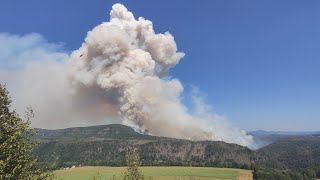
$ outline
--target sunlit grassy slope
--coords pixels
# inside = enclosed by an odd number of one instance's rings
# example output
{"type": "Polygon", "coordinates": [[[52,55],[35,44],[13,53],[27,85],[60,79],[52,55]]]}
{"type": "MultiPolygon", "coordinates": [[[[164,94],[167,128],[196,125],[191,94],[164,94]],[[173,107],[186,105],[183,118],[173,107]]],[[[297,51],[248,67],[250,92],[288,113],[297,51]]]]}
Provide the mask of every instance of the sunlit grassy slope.
{"type": "MultiPolygon", "coordinates": [[[[251,171],[238,169],[220,168],[198,167],[141,167],[141,169],[145,174],[146,176],[150,176],[157,180],[173,180],[179,177],[183,177],[188,178],[186,177],[192,176],[199,180],[250,180],[252,179],[252,175],[251,171]]],[[[88,180],[98,173],[105,179],[109,179],[114,175],[120,174],[121,172],[125,171],[125,167],[79,167],[74,169],[62,170],[58,170],[54,172],[54,173],[58,179],[67,180],[88,180]]]]}

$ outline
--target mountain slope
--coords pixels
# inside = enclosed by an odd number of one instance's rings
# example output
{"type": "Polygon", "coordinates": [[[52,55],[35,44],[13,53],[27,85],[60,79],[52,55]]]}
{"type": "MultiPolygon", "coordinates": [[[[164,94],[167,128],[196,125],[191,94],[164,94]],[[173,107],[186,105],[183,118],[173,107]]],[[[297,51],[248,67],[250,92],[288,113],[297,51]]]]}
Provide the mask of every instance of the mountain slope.
{"type": "Polygon", "coordinates": [[[320,170],[320,136],[291,136],[293,137],[282,138],[277,141],[258,150],[258,151],[268,155],[272,156],[285,165],[290,169],[295,170],[305,170],[311,167],[317,170],[320,170]]]}
{"type": "Polygon", "coordinates": [[[138,147],[142,164],[152,166],[156,165],[161,166],[165,165],[194,166],[227,167],[249,169],[253,169],[253,174],[256,179],[298,179],[305,180],[320,177],[320,138],[317,134],[300,136],[294,135],[257,134],[253,137],[273,141],[268,145],[255,151],[238,145],[215,141],[201,141],[199,142],[146,135],[135,132],[132,128],[121,125],[102,125],[104,126],[81,127],[56,130],[49,130],[37,129],[38,133],[35,137],[42,143],[35,149],[34,153],[41,165],[50,169],[58,169],[63,167],[99,165],[104,166],[124,166],[126,163],[125,156],[128,149],[133,145],[138,147]]]}
{"type": "Polygon", "coordinates": [[[37,129],[38,133],[35,138],[40,140],[41,144],[37,148],[34,153],[38,157],[38,161],[44,165],[54,169],[57,168],[75,165],[105,165],[120,166],[125,165],[125,155],[128,148],[133,144],[137,145],[140,151],[141,160],[144,165],[183,165],[206,166],[233,167],[248,167],[252,164],[257,162],[266,164],[268,158],[261,153],[253,151],[245,147],[234,144],[229,144],[222,142],[204,141],[198,142],[145,135],[136,132],[129,127],[121,125],[114,124],[110,125],[72,128],[57,130],[49,130],[37,129]]]}

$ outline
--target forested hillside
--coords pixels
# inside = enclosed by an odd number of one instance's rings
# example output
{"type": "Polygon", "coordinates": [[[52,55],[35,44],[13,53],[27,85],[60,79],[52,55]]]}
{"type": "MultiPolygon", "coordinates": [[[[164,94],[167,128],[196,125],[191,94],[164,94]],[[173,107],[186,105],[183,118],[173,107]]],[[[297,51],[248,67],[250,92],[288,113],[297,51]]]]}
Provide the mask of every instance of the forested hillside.
{"type": "Polygon", "coordinates": [[[138,133],[129,127],[122,125],[113,124],[109,125],[86,127],[71,128],[58,130],[51,130],[37,129],[38,133],[35,138],[40,140],[40,144],[34,152],[37,157],[40,164],[50,169],[58,169],[63,167],[97,165],[102,166],[123,166],[126,164],[125,157],[127,151],[134,143],[139,149],[142,165],[153,166],[199,166],[240,168],[253,170],[255,178],[260,179],[309,179],[317,176],[320,177],[320,138],[315,135],[298,136],[280,135],[269,134],[257,137],[269,140],[269,145],[257,150],[252,150],[248,148],[237,145],[214,141],[203,141],[197,142],[193,141],[151,136],[138,133]]]}
{"type": "Polygon", "coordinates": [[[53,169],[75,165],[104,165],[121,166],[125,165],[125,155],[127,150],[132,144],[136,144],[140,151],[141,158],[143,165],[183,165],[206,166],[231,167],[242,167],[249,168],[250,164],[258,162],[267,163],[266,158],[262,153],[253,151],[245,147],[234,144],[229,144],[222,142],[216,142],[208,141],[198,142],[145,135],[136,132],[132,129],[126,126],[120,125],[108,125],[104,126],[97,126],[81,128],[73,128],[58,130],[44,130],[38,129],[38,133],[35,137],[42,142],[38,147],[35,152],[40,162],[53,169]]]}
{"type": "Polygon", "coordinates": [[[320,178],[320,137],[313,135],[311,136],[304,136],[296,137],[298,136],[284,138],[277,141],[269,145],[258,150],[258,151],[274,157],[280,162],[281,162],[287,167],[292,170],[299,171],[305,171],[311,174],[317,174],[320,178]]]}

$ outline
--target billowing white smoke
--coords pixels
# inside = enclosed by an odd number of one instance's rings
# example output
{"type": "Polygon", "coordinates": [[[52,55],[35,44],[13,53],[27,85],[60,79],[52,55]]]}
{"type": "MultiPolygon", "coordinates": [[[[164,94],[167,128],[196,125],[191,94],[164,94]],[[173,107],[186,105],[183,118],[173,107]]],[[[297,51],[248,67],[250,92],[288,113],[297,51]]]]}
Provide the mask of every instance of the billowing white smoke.
{"type": "MultiPolygon", "coordinates": [[[[221,117],[211,112],[208,107],[196,93],[193,98],[196,109],[191,112],[181,101],[181,95],[184,89],[179,80],[168,78],[168,71],[180,62],[185,54],[177,51],[177,47],[173,37],[170,33],[156,34],[153,29],[152,22],[140,17],[136,20],[133,15],[122,4],[115,4],[110,13],[111,17],[109,22],[102,23],[89,32],[84,42],[80,48],[72,53],[66,64],[62,63],[57,63],[55,59],[52,67],[60,67],[53,71],[47,71],[51,74],[47,82],[41,82],[41,87],[51,83],[50,89],[46,88],[40,88],[34,96],[38,97],[36,102],[30,98],[31,104],[41,108],[39,113],[43,123],[50,119],[50,124],[63,122],[63,127],[66,123],[70,126],[81,124],[85,125],[96,124],[98,120],[106,122],[119,122],[133,126],[144,132],[148,132],[153,135],[196,140],[218,140],[248,146],[252,144],[252,137],[247,135],[244,131],[230,125],[221,117]],[[55,96],[42,96],[41,103],[46,105],[39,105],[39,94],[47,95],[41,91],[53,92],[51,88],[56,89],[55,96]]],[[[24,82],[29,75],[24,68],[21,72],[25,74],[23,77],[17,78],[15,82],[24,82]]],[[[37,79],[44,77],[41,73],[30,77],[37,79]]],[[[42,63],[41,67],[48,70],[47,63],[42,63]]],[[[22,96],[22,91],[12,96],[22,96]]],[[[10,77],[14,77],[16,73],[11,73],[10,77]]],[[[38,73],[33,71],[31,73],[38,73]]]]}
{"type": "Polygon", "coordinates": [[[155,135],[179,138],[189,138],[193,140],[222,140],[247,145],[251,142],[251,138],[241,131],[230,127],[221,129],[210,123],[216,120],[214,116],[207,113],[207,112],[196,115],[190,114],[181,102],[180,96],[183,90],[181,83],[176,79],[172,79],[166,78],[168,71],[177,64],[184,55],[183,53],[177,51],[177,47],[173,37],[170,33],[160,34],[156,34],[153,29],[152,22],[140,17],[137,21],[131,13],[122,4],[117,4],[112,7],[110,22],[106,22],[99,25],[89,32],[82,46],[79,50],[73,52],[71,56],[70,63],[71,70],[69,76],[76,93],[85,89],[88,93],[92,93],[89,89],[102,90],[101,99],[104,100],[108,107],[113,106],[125,122],[138,126],[142,131],[146,130],[155,135]],[[227,129],[227,132],[218,133],[227,129]],[[220,136],[225,133],[229,136],[220,136]]]}

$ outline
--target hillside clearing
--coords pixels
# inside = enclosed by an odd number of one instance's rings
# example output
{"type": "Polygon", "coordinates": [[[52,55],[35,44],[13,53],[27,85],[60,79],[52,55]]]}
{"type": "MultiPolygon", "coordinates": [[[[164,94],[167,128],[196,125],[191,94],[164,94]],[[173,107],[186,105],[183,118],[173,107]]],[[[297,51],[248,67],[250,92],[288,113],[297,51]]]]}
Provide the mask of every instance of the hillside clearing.
{"type": "MultiPolygon", "coordinates": [[[[178,178],[176,177],[184,177],[186,178],[192,176],[199,180],[252,180],[252,175],[251,171],[247,170],[236,169],[228,168],[220,168],[198,167],[141,167],[141,169],[145,174],[145,175],[153,177],[153,179],[158,180],[173,180],[178,178]]],[[[98,173],[104,178],[109,179],[114,175],[118,175],[125,170],[126,167],[100,167],[102,166],[96,167],[89,166],[85,167],[80,167],[72,169],[62,170],[58,170],[54,172],[57,178],[57,179],[68,180],[88,180],[98,173]]]]}

